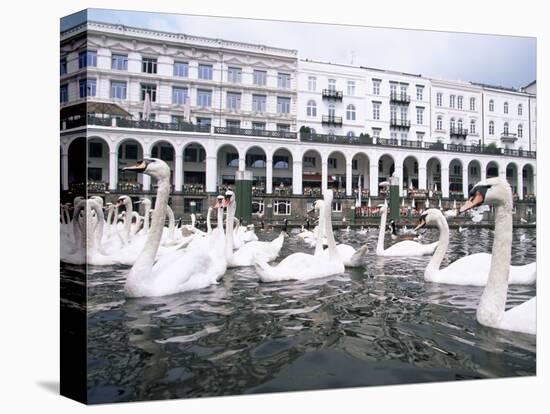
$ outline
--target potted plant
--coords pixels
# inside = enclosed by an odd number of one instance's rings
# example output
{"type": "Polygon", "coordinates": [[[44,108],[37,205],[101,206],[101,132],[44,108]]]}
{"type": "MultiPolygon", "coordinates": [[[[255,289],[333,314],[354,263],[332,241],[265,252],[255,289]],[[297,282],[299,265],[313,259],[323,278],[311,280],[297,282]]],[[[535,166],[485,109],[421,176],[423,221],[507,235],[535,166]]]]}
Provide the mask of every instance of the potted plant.
{"type": "Polygon", "coordinates": [[[310,136],[311,134],[311,128],[307,126],[303,125],[302,125],[299,130],[300,136],[301,138],[306,137],[306,138],[310,136]]]}
{"type": "Polygon", "coordinates": [[[372,144],[372,139],[368,133],[360,133],[359,138],[360,143],[363,144],[372,144]]]}

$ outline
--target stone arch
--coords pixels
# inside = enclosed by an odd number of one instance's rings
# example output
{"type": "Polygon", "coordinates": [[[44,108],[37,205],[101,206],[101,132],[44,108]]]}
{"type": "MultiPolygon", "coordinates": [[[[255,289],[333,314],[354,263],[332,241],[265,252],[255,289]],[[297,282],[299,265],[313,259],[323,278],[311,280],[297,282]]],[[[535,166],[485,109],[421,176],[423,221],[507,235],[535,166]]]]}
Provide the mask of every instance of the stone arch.
{"type": "Polygon", "coordinates": [[[216,147],[217,163],[217,186],[233,186],[235,182],[235,173],[239,170],[241,157],[238,147],[232,144],[225,143],[216,147]]]}
{"type": "Polygon", "coordinates": [[[181,150],[182,152],[182,172],[183,192],[203,192],[206,187],[206,168],[207,148],[201,143],[197,141],[189,141],[184,144],[181,150]]]}
{"type": "Polygon", "coordinates": [[[251,145],[246,149],[245,156],[245,168],[252,172],[253,180],[253,188],[255,192],[265,192],[266,188],[267,170],[266,165],[267,155],[267,150],[258,145],[251,145]]]}
{"type": "Polygon", "coordinates": [[[352,186],[354,194],[357,190],[359,182],[359,176],[361,176],[361,189],[366,190],[370,190],[370,158],[368,154],[364,151],[360,151],[350,155],[352,166],[352,186]]]}
{"type": "Polygon", "coordinates": [[[134,164],[139,160],[143,159],[144,155],[143,143],[139,139],[129,137],[121,140],[116,143],[115,149],[117,153],[117,176],[118,178],[117,187],[129,188],[133,188],[134,184],[141,187],[143,184],[144,175],[136,173],[137,172],[124,171],[123,168],[129,165],[134,164]]]}
{"type": "Polygon", "coordinates": [[[486,177],[487,178],[498,177],[499,175],[500,167],[498,162],[493,160],[487,163],[485,167],[486,177]]]}
{"type": "Polygon", "coordinates": [[[515,162],[511,161],[506,166],[506,178],[512,189],[512,193],[515,195],[519,194],[518,193],[518,166],[515,162]]]}
{"type": "Polygon", "coordinates": [[[343,151],[337,150],[332,150],[327,157],[327,183],[328,187],[336,191],[344,191],[346,187],[346,178],[347,159],[346,155],[343,151]]]}
{"type": "Polygon", "coordinates": [[[294,158],[291,150],[283,146],[278,146],[272,153],[272,186],[276,193],[284,190],[287,194],[292,194],[294,163],[294,158]]]}
{"type": "Polygon", "coordinates": [[[116,166],[110,166],[110,153],[111,149],[109,141],[100,136],[89,136],[87,140],[88,141],[87,178],[92,191],[99,191],[104,187],[103,191],[107,190],[110,177],[110,168],[116,168],[116,166]]]}
{"type": "Polygon", "coordinates": [[[535,177],[536,173],[535,166],[528,162],[523,165],[522,169],[523,185],[523,195],[524,197],[528,196],[535,195],[536,191],[536,186],[535,177]]]}
{"type": "Polygon", "coordinates": [[[453,158],[449,163],[449,194],[458,193],[463,193],[463,173],[464,163],[461,159],[457,158],[453,158]]]}
{"type": "Polygon", "coordinates": [[[427,190],[438,191],[442,191],[441,185],[442,183],[441,177],[442,165],[443,165],[440,158],[436,156],[431,156],[428,160],[426,164],[426,181],[427,179],[426,188],[427,190]]]}
{"type": "Polygon", "coordinates": [[[75,137],[67,143],[68,163],[68,186],[71,191],[85,194],[85,185],[87,178],[87,139],[84,137],[75,137]]]}
{"type": "MultiPolygon", "coordinates": [[[[172,185],[176,184],[175,183],[175,163],[176,159],[177,147],[174,143],[169,140],[159,139],[150,144],[150,153],[152,158],[158,158],[166,162],[170,168],[171,174],[170,180],[172,185]]],[[[152,182],[154,182],[155,178],[152,178],[152,182]]]]}
{"type": "Polygon", "coordinates": [[[468,192],[472,189],[474,185],[481,181],[482,177],[482,164],[477,160],[471,160],[468,164],[468,192]]]}
{"type": "Polygon", "coordinates": [[[321,189],[322,177],[322,169],[323,155],[317,148],[308,148],[303,151],[301,161],[302,159],[303,181],[303,189],[304,193],[307,193],[313,189],[321,189]]]}
{"type": "Polygon", "coordinates": [[[408,189],[419,189],[419,171],[420,161],[416,156],[412,155],[407,155],[403,160],[403,188],[408,189]]]}

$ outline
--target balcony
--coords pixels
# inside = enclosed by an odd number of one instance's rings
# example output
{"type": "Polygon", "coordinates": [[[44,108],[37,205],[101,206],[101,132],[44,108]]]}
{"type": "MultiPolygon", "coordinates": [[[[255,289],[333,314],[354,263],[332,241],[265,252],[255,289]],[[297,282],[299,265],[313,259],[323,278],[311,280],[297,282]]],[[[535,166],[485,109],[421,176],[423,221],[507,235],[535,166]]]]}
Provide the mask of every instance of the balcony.
{"type": "Polygon", "coordinates": [[[411,121],[406,119],[390,118],[390,127],[392,127],[402,129],[409,129],[411,125],[411,121]]]}
{"type": "Polygon", "coordinates": [[[399,141],[397,139],[393,139],[377,138],[376,143],[377,141],[377,145],[390,146],[397,146],[399,145],[399,141]]]}
{"type": "Polygon", "coordinates": [[[296,139],[298,135],[294,132],[286,131],[282,130],[278,131],[273,131],[261,129],[245,129],[233,127],[214,127],[214,133],[218,134],[229,135],[233,135],[252,136],[270,138],[275,138],[296,139]]]}
{"type": "Polygon", "coordinates": [[[401,145],[402,147],[415,148],[423,148],[423,142],[421,141],[405,140],[401,140],[401,145]]]}
{"type": "Polygon", "coordinates": [[[402,93],[401,93],[394,92],[390,93],[390,102],[392,103],[409,105],[411,99],[409,95],[402,93]]]}
{"type": "Polygon", "coordinates": [[[331,100],[342,101],[343,97],[343,93],[344,92],[331,89],[323,89],[322,94],[322,98],[325,99],[331,100]]]}
{"type": "Polygon", "coordinates": [[[510,133],[506,131],[501,134],[501,142],[506,143],[515,143],[517,140],[518,139],[517,134],[513,133],[510,133]]]}
{"type": "Polygon", "coordinates": [[[338,127],[342,127],[343,122],[341,116],[323,115],[322,118],[322,125],[333,126],[338,127]]]}
{"type": "Polygon", "coordinates": [[[464,139],[466,138],[468,134],[468,130],[464,128],[458,127],[452,127],[450,130],[450,136],[451,138],[464,139]]]}
{"type": "Polygon", "coordinates": [[[365,136],[350,136],[344,135],[322,134],[317,134],[301,133],[300,136],[302,142],[310,142],[333,143],[337,144],[358,145],[365,145],[372,144],[372,138],[365,136]]]}

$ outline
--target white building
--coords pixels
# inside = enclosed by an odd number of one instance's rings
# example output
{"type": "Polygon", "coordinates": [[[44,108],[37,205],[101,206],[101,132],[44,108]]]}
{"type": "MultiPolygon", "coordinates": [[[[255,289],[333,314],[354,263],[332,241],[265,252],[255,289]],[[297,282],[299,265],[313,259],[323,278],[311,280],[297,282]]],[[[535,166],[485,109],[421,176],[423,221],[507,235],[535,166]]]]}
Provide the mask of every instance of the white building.
{"type": "Polygon", "coordinates": [[[252,170],[256,195],[271,200],[276,214],[290,214],[291,199],[310,198],[329,186],[338,190],[337,196],[350,199],[360,177],[365,193],[378,197],[378,183],[394,175],[400,178],[402,194],[432,191],[444,198],[463,199],[471,185],[487,176],[499,175],[508,177],[518,198],[534,196],[536,171],[536,96],[533,84],[519,91],[464,82],[431,79],[411,74],[298,59],[298,52],[294,50],[93,22],[88,22],[61,34],[61,69],[60,92],[62,110],[61,145],[63,191],[89,178],[94,191],[149,193],[152,189],[149,177],[122,172],[122,167],[143,157],[160,157],[172,168],[173,196],[187,208],[190,201],[199,201],[217,192],[219,186],[232,184],[236,170],[252,170]],[[69,161],[80,151],[78,138],[88,138],[84,147],[87,169],[79,170],[78,163],[69,161]],[[147,120],[145,102],[147,94],[151,101],[150,114],[147,120]],[[308,133],[298,133],[301,127],[310,128],[308,133]],[[495,143],[496,148],[481,146],[495,143]]]}

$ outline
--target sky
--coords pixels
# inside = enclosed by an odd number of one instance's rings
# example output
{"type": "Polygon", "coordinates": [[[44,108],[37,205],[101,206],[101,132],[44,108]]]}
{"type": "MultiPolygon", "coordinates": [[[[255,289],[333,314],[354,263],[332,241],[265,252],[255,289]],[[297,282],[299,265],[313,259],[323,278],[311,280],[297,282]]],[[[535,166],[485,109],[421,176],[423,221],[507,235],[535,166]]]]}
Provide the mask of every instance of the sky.
{"type": "Polygon", "coordinates": [[[91,20],[172,32],[251,43],[298,50],[298,58],[407,72],[429,77],[453,80],[464,80],[506,87],[521,87],[536,79],[536,38],[524,37],[384,28],[357,26],[216,17],[94,9],[89,9],[61,20],[62,31],[87,19],[91,20]]]}

